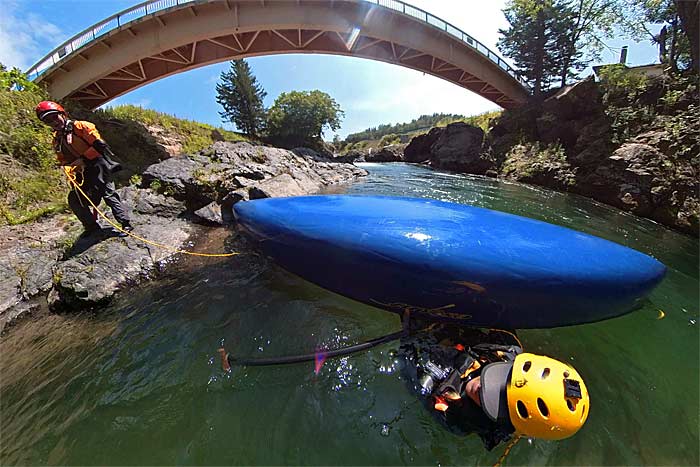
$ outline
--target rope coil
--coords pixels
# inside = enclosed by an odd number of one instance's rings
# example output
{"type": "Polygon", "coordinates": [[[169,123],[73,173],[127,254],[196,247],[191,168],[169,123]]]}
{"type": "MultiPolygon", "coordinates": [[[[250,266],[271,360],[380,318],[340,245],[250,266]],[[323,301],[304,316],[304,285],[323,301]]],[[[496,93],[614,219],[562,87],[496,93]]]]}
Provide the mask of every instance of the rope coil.
{"type": "Polygon", "coordinates": [[[223,253],[201,253],[184,250],[149,240],[125,230],[107,217],[81,188],[84,179],[79,183],[77,182],[76,167],[68,167],[64,166],[63,168],[70,186],[81,194],[101,217],[115,229],[125,235],[136,239],[144,243],[173,252],[194,256],[205,257],[228,257],[241,254],[237,252],[223,253]]]}

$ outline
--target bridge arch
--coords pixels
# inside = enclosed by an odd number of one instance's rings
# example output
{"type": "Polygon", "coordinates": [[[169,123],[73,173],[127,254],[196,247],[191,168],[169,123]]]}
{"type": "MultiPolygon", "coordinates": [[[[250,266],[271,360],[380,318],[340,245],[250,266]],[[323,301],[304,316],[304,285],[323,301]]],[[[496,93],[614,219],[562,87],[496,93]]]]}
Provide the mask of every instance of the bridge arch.
{"type": "Polygon", "coordinates": [[[56,99],[70,98],[82,101],[89,107],[94,108],[137,88],[168,76],[210,64],[238,58],[285,53],[315,53],[344,55],[378,60],[418,70],[444,79],[478,94],[505,108],[515,107],[527,98],[528,90],[516,72],[501,58],[471,36],[439,18],[398,0],[151,0],[121,12],[91,27],[60,45],[28,71],[30,78],[46,84],[51,95],[56,99]]]}

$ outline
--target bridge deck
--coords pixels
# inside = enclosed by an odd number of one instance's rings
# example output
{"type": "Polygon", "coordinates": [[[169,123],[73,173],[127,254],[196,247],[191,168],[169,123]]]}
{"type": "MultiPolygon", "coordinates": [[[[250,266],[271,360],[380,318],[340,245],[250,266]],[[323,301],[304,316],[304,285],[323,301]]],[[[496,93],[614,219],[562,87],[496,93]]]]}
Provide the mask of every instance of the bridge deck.
{"type": "Polygon", "coordinates": [[[435,75],[472,91],[504,107],[513,107],[526,99],[528,90],[516,73],[505,61],[466,33],[429,13],[397,0],[300,0],[294,1],[272,0],[152,0],[123,11],[78,34],[54,50],[28,71],[30,78],[46,83],[51,94],[56,99],[71,98],[84,101],[88,107],[96,107],[118,96],[161,78],[209,64],[237,58],[284,53],[319,53],[345,55],[384,61],[435,75]]]}

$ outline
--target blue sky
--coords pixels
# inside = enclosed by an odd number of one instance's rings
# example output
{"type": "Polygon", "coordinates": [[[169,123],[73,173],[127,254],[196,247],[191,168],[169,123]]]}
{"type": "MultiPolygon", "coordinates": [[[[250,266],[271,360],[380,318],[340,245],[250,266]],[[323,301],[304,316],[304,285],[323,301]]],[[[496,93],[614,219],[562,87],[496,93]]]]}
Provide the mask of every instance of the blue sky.
{"type": "MultiPolygon", "coordinates": [[[[342,136],[384,123],[406,122],[422,114],[438,112],[472,115],[499,108],[495,104],[446,81],[406,68],[369,60],[327,55],[277,55],[249,59],[253,72],[268,93],[265,104],[269,106],[279,94],[286,91],[319,89],[331,95],[346,113],[339,133],[342,136]]],[[[66,39],[111,15],[139,3],[125,0],[3,0],[0,12],[0,61],[7,66],[16,66],[25,70],[66,39]]],[[[113,101],[109,105],[134,104],[182,117],[217,125],[223,124],[218,113],[220,108],[215,100],[215,86],[221,72],[228,69],[228,61],[166,78],[136,90],[113,101]]],[[[506,0],[407,0],[412,4],[450,22],[476,38],[495,51],[499,28],[507,28],[507,23],[501,11],[506,0]]],[[[626,44],[630,46],[627,64],[636,65],[656,62],[656,49],[648,43],[634,43],[629,40],[617,38],[608,41],[609,50],[603,52],[602,64],[617,61],[620,47],[626,44]]]]}

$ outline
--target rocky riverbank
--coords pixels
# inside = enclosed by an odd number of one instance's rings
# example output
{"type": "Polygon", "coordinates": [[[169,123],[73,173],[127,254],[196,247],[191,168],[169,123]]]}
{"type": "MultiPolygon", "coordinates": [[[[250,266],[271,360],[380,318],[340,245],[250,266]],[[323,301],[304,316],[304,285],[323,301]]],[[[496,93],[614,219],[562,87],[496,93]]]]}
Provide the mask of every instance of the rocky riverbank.
{"type": "Polygon", "coordinates": [[[237,201],[267,197],[299,195],[313,193],[333,185],[348,183],[367,173],[351,164],[331,160],[309,149],[286,150],[244,143],[219,142],[197,154],[172,157],[146,168],[139,183],[120,188],[119,194],[132,212],[132,221],[136,235],[171,247],[166,249],[144,243],[133,237],[121,237],[102,219],[104,230],[100,235],[79,236],[82,229],[72,215],[64,214],[21,225],[0,227],[0,332],[10,322],[23,314],[48,309],[55,311],[87,309],[105,304],[116,293],[144,280],[150,279],[178,257],[177,249],[192,249],[199,234],[209,229],[226,224],[230,219],[231,206],[237,201]]]}
{"type": "Polygon", "coordinates": [[[423,163],[439,169],[503,178],[579,194],[650,219],[687,234],[698,236],[700,209],[700,120],[698,112],[696,81],[691,78],[665,77],[642,84],[607,85],[588,80],[567,87],[551,95],[543,102],[504,112],[486,134],[481,128],[459,122],[432,129],[427,133],[413,138],[403,150],[402,158],[395,150],[375,153],[374,161],[423,163]]]}

